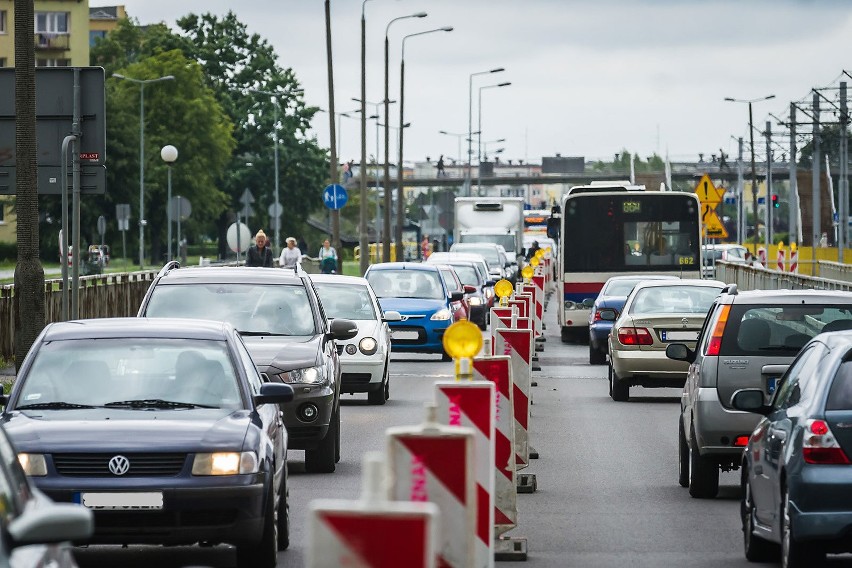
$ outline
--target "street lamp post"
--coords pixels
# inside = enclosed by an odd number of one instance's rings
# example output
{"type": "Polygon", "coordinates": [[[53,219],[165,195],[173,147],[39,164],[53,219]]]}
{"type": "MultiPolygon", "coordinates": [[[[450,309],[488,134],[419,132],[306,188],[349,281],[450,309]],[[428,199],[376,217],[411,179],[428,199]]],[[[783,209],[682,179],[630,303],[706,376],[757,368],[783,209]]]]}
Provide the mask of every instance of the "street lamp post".
{"type": "Polygon", "coordinates": [[[365,5],[369,0],[362,0],[361,27],[361,91],[360,95],[361,147],[360,172],[359,171],[360,185],[359,224],[359,247],[361,252],[359,263],[360,275],[364,275],[369,265],[369,244],[367,232],[367,199],[366,162],[367,158],[366,141],[366,53],[366,32],[365,5]]]}
{"type": "Polygon", "coordinates": [[[477,151],[478,159],[478,170],[477,193],[481,192],[481,170],[482,148],[482,91],[488,89],[505,87],[511,85],[511,82],[504,82],[498,84],[488,85],[479,87],[478,94],[478,153],[477,151]]]}
{"type": "Polygon", "coordinates": [[[465,177],[465,183],[467,195],[470,196],[470,189],[472,182],[471,170],[472,152],[472,93],[473,77],[493,73],[503,72],[506,69],[502,68],[496,68],[486,71],[477,72],[469,74],[469,112],[468,137],[468,147],[467,170],[465,177]]]}
{"type": "MultiPolygon", "coordinates": [[[[757,181],[755,160],[753,126],[753,111],[752,107],[753,103],[766,101],[775,98],[774,94],[763,97],[752,99],[737,99],[729,97],[724,98],[725,101],[730,102],[747,103],[749,111],[749,128],[751,161],[752,193],[754,224],[754,234],[756,243],[757,231],[758,212],[757,181]]],[[[765,202],[767,207],[771,206],[768,194],[765,202]]],[[[743,226],[748,226],[746,221],[743,226]]]]}
{"type": "Polygon", "coordinates": [[[144,269],[144,228],[147,222],[144,218],[144,88],[146,84],[170,80],[174,80],[174,76],[168,75],[153,79],[148,79],[144,80],[127,77],[113,72],[112,76],[116,78],[134,83],[140,85],[140,185],[139,208],[139,263],[140,269],[144,269]]]}
{"type": "MultiPolygon", "coordinates": [[[[172,145],[166,145],[161,150],[161,157],[167,165],[167,199],[166,203],[167,223],[168,224],[167,231],[167,260],[172,261],[172,205],[171,201],[172,185],[171,179],[172,167],[178,156],[178,150],[172,145]]],[[[180,217],[180,212],[178,209],[177,216],[180,217]]]]}
{"type": "Polygon", "coordinates": [[[404,88],[405,66],[405,42],[410,38],[438,32],[452,32],[454,27],[446,26],[443,27],[410,34],[403,37],[402,44],[400,66],[400,85],[399,128],[397,186],[397,198],[395,234],[396,252],[397,260],[404,260],[404,253],[402,232],[405,216],[404,209],[403,166],[404,115],[404,88]]]}
{"type": "Polygon", "coordinates": [[[385,147],[384,181],[385,191],[384,203],[385,203],[383,235],[382,243],[383,245],[383,262],[390,262],[391,219],[392,195],[390,189],[389,151],[390,135],[390,130],[388,126],[389,108],[389,31],[392,24],[401,20],[413,18],[424,18],[428,14],[424,12],[419,12],[414,14],[398,17],[393,19],[387,24],[386,28],[384,48],[384,81],[385,127],[384,131],[385,147]]]}
{"type": "Polygon", "coordinates": [[[465,134],[463,133],[454,133],[442,130],[440,130],[439,133],[444,135],[453,136],[457,138],[457,159],[459,164],[463,163],[464,159],[463,161],[461,154],[462,150],[461,149],[461,141],[465,134]]]}

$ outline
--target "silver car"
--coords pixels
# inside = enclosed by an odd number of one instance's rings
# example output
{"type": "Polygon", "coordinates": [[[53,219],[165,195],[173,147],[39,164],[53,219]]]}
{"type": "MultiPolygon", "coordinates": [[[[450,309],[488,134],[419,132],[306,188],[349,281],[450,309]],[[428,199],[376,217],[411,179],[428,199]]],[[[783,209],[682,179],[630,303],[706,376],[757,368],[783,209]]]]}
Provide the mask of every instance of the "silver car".
{"type": "Polygon", "coordinates": [[[695,347],[687,344],[668,345],[667,354],[671,359],[690,364],[681,400],[681,413],[679,421],[679,484],[689,488],[690,495],[697,498],[714,498],[718,491],[719,471],[730,471],[739,468],[743,450],[760,417],[756,414],[734,410],[730,400],[737,390],[750,388],[763,390],[767,403],[774,394],[778,381],[804,345],[820,332],[852,329],[852,293],[810,290],[738,291],[735,285],[729,285],[713,304],[695,347]]]}

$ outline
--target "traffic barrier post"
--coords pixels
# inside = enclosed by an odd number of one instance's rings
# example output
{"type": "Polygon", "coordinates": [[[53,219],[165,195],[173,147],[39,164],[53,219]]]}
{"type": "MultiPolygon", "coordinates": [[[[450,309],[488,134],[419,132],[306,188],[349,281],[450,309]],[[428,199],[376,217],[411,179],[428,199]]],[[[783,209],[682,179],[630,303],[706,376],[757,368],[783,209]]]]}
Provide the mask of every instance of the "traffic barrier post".
{"type": "Polygon", "coordinates": [[[777,253],[776,264],[777,270],[781,272],[785,272],[785,267],[786,253],[783,242],[779,242],[777,253]]]}
{"type": "Polygon", "coordinates": [[[388,496],[393,500],[435,503],[440,512],[440,532],[437,556],[437,566],[451,568],[472,568],[474,564],[476,524],[476,490],[475,477],[469,473],[475,471],[474,448],[474,432],[469,428],[458,426],[444,426],[437,423],[434,405],[428,409],[426,422],[418,426],[393,427],[386,429],[389,485],[388,496]]]}
{"type": "Polygon", "coordinates": [[[790,257],[789,272],[794,273],[798,273],[798,248],[796,243],[791,243],[790,248],[790,257]]]}
{"type": "MultiPolygon", "coordinates": [[[[495,351],[497,355],[506,355],[510,356],[514,384],[513,393],[513,401],[515,424],[515,446],[516,466],[518,470],[526,468],[529,464],[530,456],[529,431],[530,406],[532,402],[531,395],[531,380],[530,376],[532,347],[533,339],[531,330],[511,329],[498,329],[496,335],[495,351]]],[[[533,493],[536,489],[536,479],[534,474],[518,474],[517,479],[517,489],[519,493],[533,493]]]]}
{"type": "Polygon", "coordinates": [[[338,568],[344,566],[353,566],[373,568],[396,566],[436,568],[439,512],[436,504],[425,502],[387,501],[386,492],[384,457],[380,452],[367,452],[362,461],[362,493],[359,501],[333,499],[314,500],[310,503],[307,560],[307,568],[338,568]]]}
{"type": "Polygon", "coordinates": [[[757,251],[758,261],[763,268],[767,267],[767,250],[763,247],[759,247],[757,251]]]}
{"type": "Polygon", "coordinates": [[[546,290],[546,276],[544,275],[534,275],[533,279],[533,283],[536,290],[536,295],[534,298],[536,305],[536,316],[540,324],[540,336],[538,340],[542,342],[547,341],[543,334],[544,330],[546,330],[546,326],[543,320],[544,318],[544,314],[546,290]]]}

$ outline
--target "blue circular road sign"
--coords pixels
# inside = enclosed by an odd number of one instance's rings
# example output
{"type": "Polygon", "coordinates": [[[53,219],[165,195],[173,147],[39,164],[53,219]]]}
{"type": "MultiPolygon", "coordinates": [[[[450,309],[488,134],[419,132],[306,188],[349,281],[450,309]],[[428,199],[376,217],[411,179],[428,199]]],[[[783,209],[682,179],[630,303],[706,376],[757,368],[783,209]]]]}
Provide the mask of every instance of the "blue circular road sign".
{"type": "Polygon", "coordinates": [[[323,192],[323,202],[326,207],[332,210],[339,210],[348,202],[348,194],[346,190],[343,186],[337,184],[326,186],[323,192]]]}

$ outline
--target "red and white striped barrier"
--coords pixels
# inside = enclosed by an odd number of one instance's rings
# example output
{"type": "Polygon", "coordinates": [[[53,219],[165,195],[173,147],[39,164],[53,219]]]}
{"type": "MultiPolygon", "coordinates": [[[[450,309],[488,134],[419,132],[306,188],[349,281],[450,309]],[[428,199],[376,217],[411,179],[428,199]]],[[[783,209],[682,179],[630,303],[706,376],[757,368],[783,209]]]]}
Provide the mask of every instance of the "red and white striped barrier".
{"type": "Polygon", "coordinates": [[[524,469],[529,463],[529,424],[531,393],[531,368],[533,348],[532,330],[510,329],[497,329],[494,351],[498,355],[508,355],[511,359],[512,375],[514,383],[513,398],[515,425],[515,449],[517,469],[524,469]]]}
{"type": "Polygon", "coordinates": [[[473,362],[473,376],[476,381],[491,381],[495,387],[495,407],[496,411],[495,450],[493,467],[495,472],[494,499],[494,532],[497,537],[517,526],[517,506],[516,471],[514,455],[514,421],[513,394],[514,386],[511,374],[511,364],[509,356],[475,358],[473,362]]]}
{"type": "Polygon", "coordinates": [[[437,412],[437,421],[448,426],[462,426],[470,428],[474,433],[474,451],[477,511],[475,554],[475,567],[480,568],[488,568],[493,566],[494,558],[494,521],[495,449],[496,405],[495,384],[489,381],[464,381],[460,382],[439,382],[435,384],[437,412]]]}
{"type": "Polygon", "coordinates": [[[508,306],[513,306],[518,308],[518,313],[519,317],[529,317],[528,304],[524,299],[517,298],[517,294],[513,298],[508,301],[508,306]]]}
{"type": "Polygon", "coordinates": [[[535,336],[537,340],[543,335],[542,319],[543,313],[543,293],[535,283],[535,279],[544,280],[542,276],[534,276],[532,283],[523,285],[522,290],[523,293],[531,296],[531,303],[529,313],[534,322],[534,326],[535,336]]]}
{"type": "Polygon", "coordinates": [[[546,275],[535,275],[532,280],[537,292],[535,299],[536,305],[536,316],[539,322],[542,334],[543,334],[543,326],[544,308],[546,293],[546,275]]]}
{"type": "Polygon", "coordinates": [[[798,249],[795,244],[791,244],[790,253],[790,257],[789,272],[794,273],[798,273],[798,249]]]}
{"type": "Polygon", "coordinates": [[[762,267],[767,267],[767,250],[761,246],[757,251],[758,262],[760,263],[762,267]]]}
{"type": "Polygon", "coordinates": [[[474,558],[476,526],[476,494],[474,450],[474,433],[470,428],[456,426],[450,427],[436,424],[433,407],[430,416],[425,424],[419,426],[395,427],[387,429],[389,478],[389,497],[393,500],[422,502],[428,501],[436,504],[440,512],[440,533],[436,564],[440,567],[457,568],[469,568],[474,566],[474,558]]]}
{"type": "Polygon", "coordinates": [[[776,264],[777,270],[781,272],[785,272],[786,256],[786,252],[782,245],[779,245],[777,253],[776,264]]]}
{"type": "Polygon", "coordinates": [[[368,451],[363,461],[361,500],[313,500],[310,505],[307,568],[337,568],[341,567],[382,568],[392,566],[435,568],[438,537],[437,529],[438,509],[434,503],[394,502],[386,500],[385,474],[382,454],[368,451]]]}

